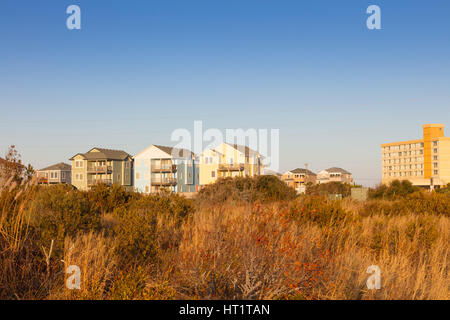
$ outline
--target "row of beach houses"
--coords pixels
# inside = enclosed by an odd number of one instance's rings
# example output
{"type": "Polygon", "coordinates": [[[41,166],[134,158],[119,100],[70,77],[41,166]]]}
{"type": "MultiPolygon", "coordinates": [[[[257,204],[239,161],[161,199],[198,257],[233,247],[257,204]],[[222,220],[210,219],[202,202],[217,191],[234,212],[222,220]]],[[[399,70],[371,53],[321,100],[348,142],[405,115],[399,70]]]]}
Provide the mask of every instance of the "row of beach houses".
{"type": "MultiPolygon", "coordinates": [[[[213,183],[219,178],[230,177],[252,177],[264,174],[263,158],[260,153],[245,146],[227,143],[223,143],[214,148],[204,150],[199,156],[188,150],[156,145],[152,145],[133,156],[124,151],[99,148],[93,148],[85,153],[78,153],[69,159],[72,164],[61,163],[36,171],[39,184],[71,184],[80,190],[89,190],[93,185],[101,183],[109,185],[117,184],[125,187],[126,189],[148,194],[158,192],[163,189],[179,193],[194,193],[200,190],[203,186],[213,183]]],[[[304,192],[307,184],[325,183],[331,181],[336,181],[352,183],[353,179],[350,173],[340,168],[331,168],[320,172],[317,175],[306,169],[295,169],[277,176],[300,193],[304,192]]]]}

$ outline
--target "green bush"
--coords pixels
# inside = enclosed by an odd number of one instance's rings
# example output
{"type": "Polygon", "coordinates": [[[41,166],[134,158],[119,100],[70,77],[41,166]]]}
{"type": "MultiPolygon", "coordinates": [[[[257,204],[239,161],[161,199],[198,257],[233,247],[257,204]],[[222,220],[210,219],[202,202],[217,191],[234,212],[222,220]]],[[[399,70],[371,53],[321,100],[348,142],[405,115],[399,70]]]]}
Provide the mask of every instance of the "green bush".
{"type": "Polygon", "coordinates": [[[347,184],[339,182],[330,182],[328,183],[312,185],[308,185],[306,189],[306,194],[310,195],[319,196],[319,195],[326,196],[333,194],[342,194],[343,197],[347,197],[351,195],[351,190],[352,186],[349,184],[347,184]]]}
{"type": "Polygon", "coordinates": [[[251,178],[246,177],[226,178],[219,179],[214,184],[208,185],[200,191],[196,199],[199,204],[220,204],[229,201],[239,203],[239,202],[272,201],[278,201],[291,200],[297,197],[296,191],[288,186],[275,176],[259,176],[251,178]]]}
{"type": "Polygon", "coordinates": [[[413,193],[418,192],[421,190],[419,187],[413,185],[410,181],[406,180],[393,180],[389,186],[383,184],[379,186],[375,189],[370,190],[369,197],[373,199],[382,199],[380,198],[389,199],[393,199],[406,196],[413,193]]]}
{"type": "Polygon", "coordinates": [[[101,227],[100,220],[100,212],[89,200],[86,194],[76,191],[72,187],[64,185],[55,185],[57,186],[40,187],[36,193],[35,197],[26,210],[27,215],[30,219],[30,225],[39,236],[41,246],[48,247],[53,239],[55,242],[55,248],[58,252],[62,250],[64,240],[66,236],[74,237],[77,233],[87,232],[92,230],[99,231],[101,227]]]}
{"type": "Polygon", "coordinates": [[[353,215],[345,210],[342,206],[340,200],[330,200],[324,196],[303,196],[298,199],[290,203],[289,212],[290,217],[302,223],[312,222],[317,224],[322,227],[335,225],[353,219],[353,215]]]}

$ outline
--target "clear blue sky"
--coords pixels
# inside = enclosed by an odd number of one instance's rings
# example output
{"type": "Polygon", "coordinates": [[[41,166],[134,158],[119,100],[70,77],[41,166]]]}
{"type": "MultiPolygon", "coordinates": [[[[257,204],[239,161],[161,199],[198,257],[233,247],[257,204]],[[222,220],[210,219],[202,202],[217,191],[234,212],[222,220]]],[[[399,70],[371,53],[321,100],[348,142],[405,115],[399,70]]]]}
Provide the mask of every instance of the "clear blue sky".
{"type": "Polygon", "coordinates": [[[94,146],[123,149],[133,155],[151,144],[170,144],[170,133],[177,128],[192,129],[194,120],[202,120],[206,128],[279,128],[281,144],[281,171],[302,166],[306,161],[314,171],[333,166],[339,166],[353,172],[358,182],[371,186],[380,181],[380,143],[419,138],[422,123],[437,122],[450,126],[450,0],[413,1],[409,0],[381,1],[348,0],[342,1],[231,0],[89,1],[46,0],[42,1],[0,0],[0,155],[4,154],[10,144],[16,144],[25,161],[38,168],[68,159],[77,152],[84,152],[94,146]],[[80,5],[82,12],[82,31],[69,31],[66,27],[66,7],[71,4],[80,5]],[[382,30],[371,31],[366,28],[366,8],[371,4],[380,5],[382,12],[382,30]]]}

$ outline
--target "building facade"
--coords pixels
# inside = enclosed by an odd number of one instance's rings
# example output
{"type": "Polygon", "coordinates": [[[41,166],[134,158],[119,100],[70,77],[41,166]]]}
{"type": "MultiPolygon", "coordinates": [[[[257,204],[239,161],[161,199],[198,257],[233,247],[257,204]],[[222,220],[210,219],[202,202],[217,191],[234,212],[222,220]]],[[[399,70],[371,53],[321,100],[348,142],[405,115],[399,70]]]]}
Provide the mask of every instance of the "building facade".
{"type": "Polygon", "coordinates": [[[341,168],[335,167],[334,167],[320,171],[317,175],[317,183],[320,184],[332,182],[337,182],[350,184],[354,183],[354,180],[351,173],[341,168]]]}
{"type": "Polygon", "coordinates": [[[101,183],[109,185],[117,184],[123,186],[128,190],[132,190],[133,180],[132,182],[133,172],[133,160],[131,156],[124,151],[99,148],[94,148],[85,153],[78,153],[70,159],[72,162],[72,183],[78,190],[89,190],[93,185],[101,183]]]}
{"type": "Polygon", "coordinates": [[[252,177],[263,174],[263,164],[262,157],[258,152],[251,149],[246,146],[242,146],[234,144],[223,143],[213,149],[206,149],[198,158],[200,169],[200,185],[202,186],[214,183],[218,178],[233,177],[252,177]]]}
{"type": "Polygon", "coordinates": [[[419,139],[406,141],[382,144],[381,146],[382,164],[382,184],[388,184],[394,180],[407,180],[411,181],[413,185],[429,188],[439,187],[447,185],[450,181],[450,138],[444,136],[444,124],[426,124],[422,126],[423,132],[423,138],[419,139]]]}
{"type": "Polygon", "coordinates": [[[164,190],[168,190],[174,192],[190,193],[198,191],[199,171],[199,167],[196,163],[194,155],[191,151],[184,149],[178,149],[164,146],[152,145],[134,157],[135,168],[134,187],[135,191],[145,193],[154,193],[164,190]]]}
{"type": "Polygon", "coordinates": [[[317,175],[310,170],[301,168],[296,169],[285,172],[282,176],[282,180],[289,186],[295,189],[299,193],[306,193],[306,186],[309,184],[316,184],[317,175]]]}
{"type": "Polygon", "coordinates": [[[38,184],[48,185],[57,184],[71,184],[71,165],[64,163],[60,163],[52,166],[47,167],[43,169],[36,171],[37,180],[38,184]]]}

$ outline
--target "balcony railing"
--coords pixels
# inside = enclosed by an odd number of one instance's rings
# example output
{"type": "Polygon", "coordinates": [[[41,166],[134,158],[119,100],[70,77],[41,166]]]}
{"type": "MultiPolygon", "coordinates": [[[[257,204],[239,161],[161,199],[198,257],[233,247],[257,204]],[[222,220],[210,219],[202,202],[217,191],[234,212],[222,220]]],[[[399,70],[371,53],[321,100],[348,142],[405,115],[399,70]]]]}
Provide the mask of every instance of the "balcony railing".
{"type": "Polygon", "coordinates": [[[151,166],[151,171],[154,172],[175,172],[177,171],[177,167],[176,165],[168,164],[157,164],[151,166]]]}
{"type": "Polygon", "coordinates": [[[87,170],[88,173],[97,174],[101,174],[112,173],[112,167],[110,166],[89,166],[87,170]]]}
{"type": "Polygon", "coordinates": [[[245,168],[243,164],[220,164],[218,170],[221,171],[244,171],[245,168]]]}
{"type": "Polygon", "coordinates": [[[38,178],[38,184],[48,184],[48,178],[42,177],[40,178],[38,178]]]}
{"type": "Polygon", "coordinates": [[[163,179],[157,178],[152,178],[151,180],[151,184],[154,185],[169,186],[176,185],[177,183],[177,179],[175,178],[161,178],[163,179]]]}
{"type": "Polygon", "coordinates": [[[89,179],[88,181],[88,185],[90,186],[98,184],[103,184],[112,185],[112,179],[89,179]]]}

